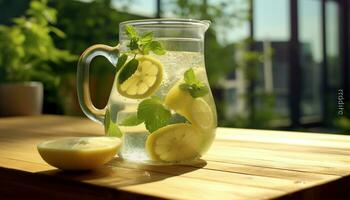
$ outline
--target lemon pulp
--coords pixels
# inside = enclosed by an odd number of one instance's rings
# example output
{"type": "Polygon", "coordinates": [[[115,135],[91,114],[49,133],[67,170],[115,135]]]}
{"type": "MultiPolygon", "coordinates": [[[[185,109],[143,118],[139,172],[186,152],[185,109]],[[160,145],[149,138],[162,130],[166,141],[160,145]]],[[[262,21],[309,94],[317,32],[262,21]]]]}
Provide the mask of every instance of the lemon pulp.
{"type": "Polygon", "coordinates": [[[112,159],[118,151],[121,145],[121,141],[117,138],[107,137],[83,137],[79,138],[67,138],[55,140],[47,141],[42,143],[37,146],[39,152],[42,158],[49,164],[53,166],[61,169],[70,170],[83,170],[97,168],[97,167],[106,163],[112,159]]]}
{"type": "Polygon", "coordinates": [[[135,58],[140,62],[134,74],[132,75],[126,80],[122,83],[117,82],[117,89],[119,93],[123,96],[134,99],[140,99],[145,98],[152,95],[158,89],[163,78],[163,65],[156,59],[149,56],[143,56],[135,58]]]}
{"type": "Polygon", "coordinates": [[[202,133],[194,126],[189,124],[183,123],[168,125],[159,129],[148,136],[146,143],[146,149],[150,158],[154,160],[169,162],[176,162],[190,160],[194,159],[200,156],[200,149],[202,141],[202,133]]]}

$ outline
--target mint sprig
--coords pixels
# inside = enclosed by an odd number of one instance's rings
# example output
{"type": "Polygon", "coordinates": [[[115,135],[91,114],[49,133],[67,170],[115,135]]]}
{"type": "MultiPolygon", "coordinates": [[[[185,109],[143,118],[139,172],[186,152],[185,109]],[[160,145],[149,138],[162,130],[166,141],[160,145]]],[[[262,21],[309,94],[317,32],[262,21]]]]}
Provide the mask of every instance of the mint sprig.
{"type": "Polygon", "coordinates": [[[191,68],[184,73],[184,79],[185,83],[180,84],[179,88],[190,93],[190,95],[194,98],[205,96],[209,91],[208,87],[202,82],[197,79],[193,69],[191,68]]]}
{"type": "Polygon", "coordinates": [[[153,98],[146,99],[141,102],[138,106],[137,115],[138,119],[144,121],[145,124],[148,131],[152,133],[160,128],[165,126],[169,124],[171,116],[171,112],[167,109],[165,108],[161,99],[157,97],[151,97],[153,98]]]}
{"type": "Polygon", "coordinates": [[[140,42],[138,43],[142,44],[146,44],[150,42],[152,42],[153,38],[153,32],[146,32],[142,34],[140,38],[140,42]]]}
{"type": "Polygon", "coordinates": [[[125,30],[127,36],[130,41],[127,45],[131,53],[136,54],[134,55],[139,54],[146,55],[150,53],[151,52],[155,53],[157,55],[164,55],[166,52],[164,48],[160,42],[155,40],[154,39],[153,32],[145,32],[140,35],[137,32],[134,27],[130,25],[126,25],[125,30]]]}
{"type": "Polygon", "coordinates": [[[134,74],[138,67],[139,62],[135,59],[138,54],[142,55],[146,55],[152,52],[157,55],[164,55],[166,52],[164,48],[160,42],[155,40],[154,41],[153,32],[145,32],[140,35],[135,29],[132,25],[126,25],[125,29],[125,33],[130,41],[127,45],[129,50],[125,53],[119,56],[118,61],[116,66],[117,70],[115,71],[123,70],[119,73],[118,82],[120,84],[126,80],[132,75],[134,74]],[[134,57],[127,62],[129,55],[134,57]]]}
{"type": "Polygon", "coordinates": [[[138,35],[135,29],[133,29],[135,28],[129,25],[128,24],[125,28],[125,32],[129,38],[137,37],[138,35]]]}

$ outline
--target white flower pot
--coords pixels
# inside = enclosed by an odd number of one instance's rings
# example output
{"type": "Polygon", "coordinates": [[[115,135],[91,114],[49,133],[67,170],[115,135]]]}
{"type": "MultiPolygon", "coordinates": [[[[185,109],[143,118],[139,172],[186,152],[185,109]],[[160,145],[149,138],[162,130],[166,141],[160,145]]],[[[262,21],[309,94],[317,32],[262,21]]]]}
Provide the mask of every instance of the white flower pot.
{"type": "Polygon", "coordinates": [[[0,84],[0,116],[10,116],[31,115],[39,115],[42,113],[43,101],[43,87],[42,83],[38,82],[25,82],[21,83],[4,83],[0,84]]]}

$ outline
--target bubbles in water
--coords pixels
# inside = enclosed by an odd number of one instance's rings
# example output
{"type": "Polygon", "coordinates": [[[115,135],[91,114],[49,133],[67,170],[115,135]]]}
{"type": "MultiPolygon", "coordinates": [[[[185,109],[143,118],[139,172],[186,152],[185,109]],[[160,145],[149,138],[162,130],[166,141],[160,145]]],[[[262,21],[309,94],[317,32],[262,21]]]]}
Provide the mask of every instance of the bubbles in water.
{"type": "Polygon", "coordinates": [[[122,137],[123,142],[122,149],[121,147],[120,155],[124,158],[128,160],[135,160],[140,161],[145,160],[149,160],[147,155],[145,151],[145,145],[148,134],[145,130],[144,132],[124,132],[123,139],[122,137]]]}
{"type": "Polygon", "coordinates": [[[163,64],[164,68],[164,78],[160,88],[156,95],[159,96],[164,97],[172,86],[178,81],[182,79],[185,71],[190,68],[203,68],[204,70],[204,58],[203,54],[196,52],[185,52],[173,51],[169,51],[164,55],[160,56],[156,55],[151,55],[156,58],[163,64]]]}

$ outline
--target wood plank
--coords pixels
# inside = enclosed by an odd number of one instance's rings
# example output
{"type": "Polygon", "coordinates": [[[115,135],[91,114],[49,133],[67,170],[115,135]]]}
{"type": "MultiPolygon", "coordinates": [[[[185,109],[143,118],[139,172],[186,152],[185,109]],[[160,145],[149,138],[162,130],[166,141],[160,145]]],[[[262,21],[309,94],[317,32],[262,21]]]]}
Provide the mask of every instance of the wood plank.
{"type": "Polygon", "coordinates": [[[337,167],[341,168],[346,167],[350,167],[350,156],[324,154],[308,152],[297,152],[279,151],[259,149],[247,148],[239,148],[241,147],[230,148],[223,146],[216,146],[210,151],[209,151],[207,155],[216,156],[222,156],[239,158],[243,158],[271,160],[276,161],[304,164],[312,166],[320,166],[337,167]],[[232,152],[229,150],[234,150],[232,152]]]}
{"type": "MultiPolygon", "coordinates": [[[[115,164],[108,164],[108,168],[100,169],[100,174],[108,174],[108,176],[102,176],[96,175],[93,180],[84,180],[84,178],[94,176],[94,175],[74,175],[73,179],[83,180],[93,184],[104,185],[109,187],[113,187],[128,191],[136,188],[141,191],[148,191],[152,190],[152,193],[165,198],[208,199],[212,198],[212,194],[219,192],[221,197],[226,198],[230,196],[235,198],[248,197],[252,197],[252,195],[247,192],[253,190],[264,196],[277,195],[282,192],[271,189],[248,186],[244,184],[239,184],[234,187],[230,183],[214,180],[200,179],[190,174],[193,172],[199,171],[202,169],[187,169],[185,173],[181,170],[170,173],[163,173],[160,169],[154,170],[135,168],[121,167],[115,164]],[[179,197],[177,193],[173,190],[178,190],[184,196],[179,197]],[[163,184],[166,184],[169,189],[165,190],[163,184]],[[195,194],[188,194],[190,189],[190,192],[195,194]],[[194,182],[196,186],[193,188],[194,182]],[[212,187],[214,184],[216,187],[212,187]]],[[[51,172],[44,172],[47,173],[72,178],[71,174],[66,174],[59,171],[53,171],[51,172]]]]}
{"type": "MultiPolygon", "coordinates": [[[[285,176],[280,176],[278,179],[270,178],[267,175],[272,173],[264,173],[265,176],[247,173],[246,169],[243,171],[247,174],[237,173],[233,173],[227,174],[225,170],[228,166],[216,168],[216,172],[213,167],[209,168],[203,167],[203,169],[184,175],[188,177],[200,179],[202,178],[220,182],[222,181],[234,184],[252,186],[272,189],[278,186],[280,190],[290,191],[299,188],[307,187],[307,186],[321,183],[323,179],[317,178],[319,179],[312,178],[314,179],[309,180],[304,177],[297,176],[297,181],[289,179],[285,180],[285,176]],[[270,185],[265,185],[267,181],[270,185]]],[[[152,166],[145,166],[132,164],[128,163],[124,163],[117,160],[110,163],[109,165],[117,167],[128,167],[134,169],[146,169],[155,172],[159,172],[172,175],[179,175],[179,172],[185,172],[196,167],[192,166],[164,166],[159,168],[152,166]]],[[[40,160],[34,159],[31,160],[32,163],[41,163],[41,165],[45,166],[45,163],[40,160]]],[[[30,161],[23,159],[27,161],[17,160],[25,163],[30,161]]],[[[330,177],[327,178],[337,178],[337,176],[330,177]]],[[[250,166],[242,166],[246,168],[250,166]]],[[[260,168],[259,171],[264,170],[260,168]]],[[[276,170],[274,172],[273,174],[276,174],[276,170]]],[[[284,172],[286,170],[280,170],[284,172]]],[[[18,168],[17,166],[13,168],[18,168]]],[[[230,172],[235,172],[231,170],[230,172]]]]}
{"type": "MultiPolygon", "coordinates": [[[[350,133],[347,135],[327,134],[315,133],[293,132],[285,131],[261,130],[247,129],[239,129],[223,128],[219,128],[218,135],[217,139],[228,140],[251,141],[255,141],[273,143],[287,144],[302,145],[317,145],[318,144],[322,146],[325,145],[325,146],[336,147],[340,145],[347,144],[350,142],[350,133]]],[[[344,145],[345,149],[349,149],[348,145],[344,145]]]]}
{"type": "MultiPolygon", "coordinates": [[[[228,174],[223,171],[219,170],[218,171],[212,170],[201,169],[193,173],[189,173],[185,175],[187,177],[199,179],[202,177],[209,180],[220,182],[225,182],[232,183],[240,185],[250,186],[273,189],[272,188],[285,185],[286,188],[282,187],[279,189],[288,191],[302,187],[296,184],[293,186],[293,181],[274,178],[266,177],[262,177],[253,175],[243,174],[236,174],[232,173],[228,174]],[[269,186],[264,184],[269,181],[269,186]]],[[[144,165],[145,169],[155,172],[159,172],[164,174],[175,175],[179,175],[181,171],[183,173],[190,170],[199,169],[192,166],[171,166],[159,167],[149,166],[145,166],[144,165]]],[[[130,164],[130,163],[127,164],[119,161],[115,161],[109,164],[110,166],[127,167],[139,170],[141,165],[130,164]]],[[[29,156],[24,156],[21,161],[21,156],[16,155],[17,161],[23,163],[29,162],[27,158],[29,156]]],[[[38,157],[38,159],[31,159],[30,163],[38,163],[45,167],[45,163],[38,157]]],[[[16,153],[6,152],[10,157],[14,156],[16,153]]],[[[303,182],[302,188],[305,187],[305,182],[303,182]]],[[[16,166],[14,168],[18,169],[20,167],[16,166]]],[[[29,170],[33,172],[35,170],[31,169],[29,170]]],[[[131,176],[127,178],[132,178],[131,176]]],[[[30,152],[27,153],[30,154],[30,152]]],[[[22,165],[19,166],[22,167],[22,165]]]]}
{"type": "Polygon", "coordinates": [[[55,200],[74,200],[78,199],[91,200],[104,200],[127,199],[142,199],[146,200],[151,199],[161,199],[155,196],[145,195],[133,192],[131,193],[113,188],[103,187],[67,179],[63,179],[57,176],[48,176],[44,174],[37,174],[25,172],[18,170],[3,168],[0,167],[0,187],[1,199],[28,199],[34,198],[38,200],[48,200],[46,199],[55,200]]]}
{"type": "Polygon", "coordinates": [[[251,141],[229,140],[225,140],[215,139],[215,144],[220,146],[237,147],[250,148],[254,147],[256,149],[262,149],[280,151],[300,152],[304,152],[317,153],[326,154],[343,155],[350,156],[350,151],[346,149],[337,148],[333,147],[321,147],[323,148],[302,145],[298,145],[274,143],[259,142],[251,141]]]}
{"type": "MultiPolygon", "coordinates": [[[[257,187],[261,188],[274,189],[278,188],[278,190],[289,192],[298,189],[303,188],[322,183],[325,181],[320,179],[316,180],[309,180],[303,179],[302,182],[300,176],[297,181],[283,177],[273,177],[265,175],[263,176],[255,174],[249,173],[240,173],[232,171],[224,170],[221,166],[217,168],[203,166],[203,168],[199,169],[191,165],[185,166],[186,165],[177,166],[156,166],[142,165],[133,163],[123,162],[117,159],[108,164],[114,166],[120,166],[128,168],[145,170],[167,174],[172,175],[178,175],[191,178],[209,180],[217,182],[223,182],[232,184],[237,185],[257,187]]],[[[334,176],[331,178],[335,179],[339,178],[338,176],[334,176]]],[[[331,179],[329,176],[329,180],[331,179]]]]}
{"type": "Polygon", "coordinates": [[[272,139],[290,138],[299,139],[305,139],[326,140],[332,140],[345,141],[350,142],[350,136],[347,134],[343,135],[335,134],[334,133],[330,134],[310,132],[286,131],[273,130],[251,129],[246,129],[230,128],[220,127],[220,134],[225,136],[220,138],[223,139],[229,139],[236,136],[237,135],[243,139],[246,137],[251,138],[261,138],[268,137],[272,139]]]}
{"type": "Polygon", "coordinates": [[[14,158],[10,158],[0,157],[0,166],[5,166],[9,168],[14,169],[20,170],[28,172],[37,172],[51,170],[55,169],[55,168],[44,163],[32,162],[31,162],[27,160],[25,161],[14,158]],[[23,170],[24,169],[26,170],[23,170]]]}
{"type": "MultiPolygon", "coordinates": [[[[10,118],[0,119],[0,166],[11,168],[23,171],[39,173],[40,180],[48,178],[54,180],[59,179],[56,183],[64,184],[64,181],[76,180],[76,189],[84,192],[84,187],[79,184],[86,184],[93,185],[96,189],[107,188],[108,192],[100,193],[109,197],[121,195],[125,198],[132,198],[136,195],[147,195],[142,197],[148,198],[151,196],[160,198],[187,199],[261,199],[271,198],[290,199],[297,197],[308,199],[315,197],[325,197],[340,192],[347,194],[343,187],[336,187],[331,184],[341,183],[348,180],[350,176],[350,136],[302,133],[296,132],[251,130],[218,128],[216,140],[207,155],[203,157],[205,161],[196,161],[185,165],[155,166],[143,165],[122,161],[117,158],[98,170],[86,173],[69,173],[56,170],[45,163],[40,157],[36,150],[36,144],[44,140],[69,136],[80,136],[103,135],[103,127],[88,120],[72,117],[45,116],[10,118]],[[326,189],[328,184],[330,189],[329,195],[321,191],[326,189]]],[[[36,191],[42,183],[36,180],[33,187],[24,187],[25,192],[36,191]]],[[[27,177],[34,177],[21,174],[24,181],[30,181],[27,177]]],[[[95,195],[88,193],[87,199],[95,195]]],[[[47,191],[57,192],[51,188],[47,191]]],[[[0,186],[5,183],[0,181],[0,186]]]]}
{"type": "MultiPolygon", "coordinates": [[[[109,164],[111,165],[111,169],[103,172],[100,171],[94,172],[96,174],[68,174],[68,175],[57,170],[52,170],[42,173],[49,174],[61,173],[61,176],[69,177],[75,179],[82,180],[87,179],[86,182],[90,182],[94,184],[101,185],[118,188],[125,187],[130,185],[139,184],[145,181],[146,182],[150,181],[149,176],[152,176],[152,182],[157,180],[161,180],[172,176],[160,175],[151,171],[144,171],[139,169],[138,171],[131,171],[126,169],[120,168],[115,168],[113,164],[109,164]],[[119,173],[123,175],[122,177],[118,177],[119,173]],[[108,179],[104,178],[108,174],[108,179]],[[98,177],[103,177],[99,180],[98,177]],[[89,181],[92,179],[93,177],[93,181],[89,181]]],[[[214,193],[217,191],[195,191],[202,195],[198,196],[190,196],[194,198],[193,199],[209,197],[212,192],[214,193]]],[[[225,199],[227,194],[231,197],[235,196],[235,199],[240,199],[240,195],[236,191],[228,193],[226,192],[221,196],[225,199]]],[[[191,191],[195,190],[189,185],[185,186],[184,190],[190,189],[191,191]]],[[[164,193],[158,195],[162,197],[172,198],[172,196],[164,196],[164,193]]],[[[149,186],[151,190],[156,186],[153,184],[149,186]]],[[[168,169],[164,169],[160,171],[170,172],[168,171],[172,171],[168,169]]],[[[236,187],[240,192],[242,189],[242,187],[236,187]]],[[[201,176],[206,174],[198,173],[197,176],[201,176]]],[[[177,166],[167,166],[173,169],[177,166]]],[[[180,175],[173,172],[172,175],[180,175]]],[[[253,179],[254,184],[258,180],[253,179]]],[[[228,177],[229,179],[238,177],[228,177]]],[[[201,190],[203,185],[199,185],[201,190]]],[[[295,182],[297,183],[306,184],[301,182],[295,182]]],[[[295,191],[293,190],[289,190],[290,188],[286,191],[295,191]]],[[[193,180],[190,180],[189,183],[193,182],[193,180]]],[[[220,176],[221,180],[224,176],[220,176]]],[[[184,180],[181,180],[181,184],[182,184],[184,180]]],[[[243,187],[245,192],[247,189],[243,187]]],[[[264,192],[260,194],[264,196],[264,192]]],[[[214,177],[218,175],[215,173],[214,177]]],[[[187,199],[189,197],[186,193],[187,199]]],[[[146,187],[143,184],[142,187],[146,187]]],[[[147,187],[145,189],[149,191],[147,187]]],[[[224,191],[220,191],[221,194],[224,191]]],[[[143,193],[147,195],[147,192],[143,193]]],[[[214,184],[219,184],[217,183],[211,183],[214,184]]],[[[217,179],[213,181],[218,181],[217,179]]],[[[278,186],[277,184],[273,186],[278,186]]],[[[307,185],[302,186],[306,187],[307,185]]],[[[256,191],[256,188],[253,189],[256,191]]],[[[176,180],[179,181],[179,179],[176,180]]],[[[271,182],[268,183],[271,184],[271,182]]],[[[271,192],[268,193],[271,194],[271,192]]]]}
{"type": "MultiPolygon", "coordinates": [[[[246,165],[242,165],[226,163],[220,163],[210,162],[210,166],[208,163],[204,168],[208,169],[212,169],[240,173],[244,173],[261,176],[269,176],[281,178],[284,177],[288,177],[288,180],[294,180],[298,182],[303,183],[308,182],[309,180],[313,181],[328,178],[333,178],[338,176],[320,176],[322,175],[316,176],[311,176],[304,173],[293,171],[288,171],[284,169],[279,170],[279,169],[264,168],[246,165]],[[235,170],[230,170],[234,167],[235,170]],[[250,173],[253,170],[254,173],[250,173]],[[314,178],[316,177],[320,177],[322,178],[314,178]],[[280,175],[282,172],[283,176],[280,175]],[[252,170],[247,170],[251,168],[252,170]]],[[[36,155],[33,157],[32,155],[30,163],[31,162],[39,163],[45,166],[45,163],[39,156],[36,152],[26,151],[28,153],[21,153],[25,155],[21,155],[17,153],[17,154],[11,151],[7,152],[3,152],[8,156],[11,156],[7,159],[11,159],[11,157],[15,157],[20,161],[25,162],[29,162],[28,157],[29,156],[25,154],[36,155]]]]}
{"type": "Polygon", "coordinates": [[[331,175],[321,174],[313,172],[309,172],[292,170],[284,169],[272,168],[260,166],[247,165],[235,163],[230,163],[211,161],[207,160],[207,165],[204,167],[207,169],[220,170],[233,173],[249,174],[258,176],[269,177],[280,178],[288,180],[292,180],[298,183],[317,182],[325,180],[332,180],[340,177],[337,175],[331,175]]]}
{"type": "Polygon", "coordinates": [[[102,135],[104,134],[104,130],[102,125],[93,122],[85,118],[56,116],[46,115],[41,116],[25,117],[17,117],[1,118],[0,123],[0,129],[5,129],[0,131],[1,134],[6,130],[24,130],[33,131],[39,133],[45,132],[58,133],[62,132],[63,133],[80,134],[84,133],[89,134],[102,135]]]}
{"type": "Polygon", "coordinates": [[[294,171],[307,172],[311,172],[319,174],[334,175],[342,176],[348,174],[348,169],[342,168],[338,169],[331,166],[326,165],[322,165],[320,166],[313,163],[312,164],[314,165],[307,165],[311,163],[304,163],[306,164],[300,163],[294,163],[292,159],[280,161],[275,161],[270,159],[266,159],[248,158],[245,157],[241,158],[231,157],[227,157],[227,155],[217,156],[213,156],[209,154],[210,155],[206,154],[208,155],[203,156],[203,159],[211,161],[230,163],[238,163],[244,165],[256,166],[269,168],[276,169],[282,169],[294,171]]]}

